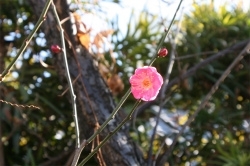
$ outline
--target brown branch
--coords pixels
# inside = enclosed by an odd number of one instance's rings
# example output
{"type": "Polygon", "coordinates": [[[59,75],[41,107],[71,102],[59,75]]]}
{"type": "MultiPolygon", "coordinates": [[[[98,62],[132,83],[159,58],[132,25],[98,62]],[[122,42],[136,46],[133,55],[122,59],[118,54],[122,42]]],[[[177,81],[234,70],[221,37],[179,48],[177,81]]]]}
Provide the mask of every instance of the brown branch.
{"type": "Polygon", "coordinates": [[[16,107],[21,108],[19,107],[24,108],[30,108],[41,109],[37,106],[33,105],[25,105],[13,103],[0,99],[0,102],[10,105],[14,107],[16,107]]]}
{"type": "Polygon", "coordinates": [[[174,147],[178,140],[178,139],[182,134],[187,126],[189,126],[191,123],[195,118],[200,111],[206,106],[207,102],[211,99],[212,95],[216,92],[219,86],[230,73],[234,66],[240,62],[244,57],[245,55],[250,53],[250,41],[249,41],[246,46],[229,66],[224,72],[221,76],[213,86],[205,97],[202,102],[197,109],[190,117],[188,120],[183,126],[173,141],[173,142],[167,151],[161,155],[161,157],[157,165],[164,165],[165,161],[167,161],[168,157],[169,157],[171,152],[172,152],[174,147]]]}
{"type": "Polygon", "coordinates": [[[229,53],[235,52],[237,50],[243,49],[248,43],[250,40],[250,39],[243,41],[232,46],[224,50],[217,53],[194,66],[178,77],[176,77],[172,80],[169,83],[166,88],[166,91],[170,89],[173,86],[181,82],[181,80],[183,80],[195,74],[195,72],[199,69],[204,67],[209,64],[213,61],[224,56],[229,53]]]}
{"type": "MultiPolygon", "coordinates": [[[[220,58],[225,56],[225,55],[230,53],[235,52],[242,49],[247,45],[250,40],[250,39],[247,39],[247,40],[237,43],[234,45],[219,52],[209,57],[203,61],[197,64],[188,70],[184,73],[172,79],[168,84],[165,90],[165,93],[175,85],[180,83],[183,80],[194,75],[199,69],[204,67],[214,61],[220,58]]],[[[157,100],[154,101],[142,103],[137,109],[135,115],[137,115],[147,108],[155,104],[157,100]]],[[[135,116],[134,117],[135,119],[135,116]]]]}
{"type": "Polygon", "coordinates": [[[71,166],[76,166],[82,151],[86,145],[87,141],[86,143],[86,140],[83,140],[79,148],[76,148],[74,155],[74,156],[71,166]]]}

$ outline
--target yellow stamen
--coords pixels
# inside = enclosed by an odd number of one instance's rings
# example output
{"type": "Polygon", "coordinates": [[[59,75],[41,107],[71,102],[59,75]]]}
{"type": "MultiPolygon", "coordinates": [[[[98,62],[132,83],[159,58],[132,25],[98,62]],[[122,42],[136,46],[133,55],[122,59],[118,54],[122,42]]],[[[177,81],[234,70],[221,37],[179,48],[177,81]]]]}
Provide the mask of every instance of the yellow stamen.
{"type": "Polygon", "coordinates": [[[148,89],[150,89],[152,87],[152,83],[149,78],[145,78],[142,83],[143,84],[143,88],[148,89]]]}

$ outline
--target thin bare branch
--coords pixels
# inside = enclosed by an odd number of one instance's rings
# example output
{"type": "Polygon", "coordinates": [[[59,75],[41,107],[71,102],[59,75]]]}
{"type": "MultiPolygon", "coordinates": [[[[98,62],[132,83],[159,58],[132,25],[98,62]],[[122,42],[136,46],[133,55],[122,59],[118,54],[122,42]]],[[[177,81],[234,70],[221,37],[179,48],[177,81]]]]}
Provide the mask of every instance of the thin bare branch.
{"type": "Polygon", "coordinates": [[[72,163],[71,166],[76,166],[77,164],[82,151],[86,145],[86,140],[83,140],[80,146],[80,147],[75,150],[74,158],[72,163]]]}
{"type": "Polygon", "coordinates": [[[30,108],[41,109],[37,106],[33,105],[25,105],[13,103],[0,99],[0,102],[10,105],[16,107],[17,107],[21,108],[19,107],[24,108],[30,108]]]}
{"type": "MultiPolygon", "coordinates": [[[[172,50],[170,54],[170,58],[168,66],[166,70],[166,74],[164,78],[165,78],[164,83],[161,90],[160,95],[160,103],[159,110],[156,117],[156,123],[153,129],[153,132],[150,141],[148,153],[148,165],[152,165],[152,156],[153,142],[155,138],[157,127],[159,123],[160,119],[160,117],[162,110],[164,104],[165,104],[164,100],[166,97],[165,93],[164,93],[167,86],[169,82],[170,75],[172,72],[172,71],[174,64],[175,60],[176,44],[177,37],[176,37],[173,42],[172,45],[172,50]]],[[[181,25],[181,20],[180,20],[178,25],[177,34],[179,33],[181,25]]]]}
{"type": "Polygon", "coordinates": [[[193,75],[199,69],[206,66],[207,65],[213,61],[226,55],[226,54],[234,52],[241,49],[245,47],[250,40],[249,39],[242,42],[236,44],[224,50],[219,52],[212,56],[199,63],[185,72],[185,73],[177,77],[176,77],[172,80],[171,80],[166,88],[166,91],[170,89],[172,86],[177,84],[186,78],[187,78],[193,75]]]}
{"type": "Polygon", "coordinates": [[[39,28],[46,19],[46,15],[50,5],[52,1],[53,0],[48,0],[45,5],[41,14],[38,21],[37,22],[34,28],[26,39],[26,41],[24,41],[17,54],[15,57],[7,67],[2,73],[1,75],[0,73],[0,83],[1,83],[5,76],[9,73],[11,69],[14,65],[19,57],[23,54],[24,50],[26,49],[30,42],[33,37],[39,28]]]}
{"type": "MultiPolygon", "coordinates": [[[[218,59],[221,58],[230,53],[237,52],[245,47],[250,41],[250,39],[247,39],[247,40],[237,43],[228,48],[225,49],[209,57],[203,61],[197,64],[188,70],[184,73],[178,76],[177,76],[171,80],[170,81],[165,90],[165,93],[175,85],[180,83],[183,80],[194,75],[198,70],[205,67],[205,66],[218,59]]],[[[156,104],[157,99],[156,101],[153,101],[142,103],[138,108],[135,115],[139,114],[144,110],[149,107],[155,104],[156,104]]],[[[159,102],[159,99],[158,100],[159,102]]]]}
{"type": "Polygon", "coordinates": [[[60,29],[60,33],[62,48],[63,55],[65,68],[66,72],[66,76],[69,86],[70,90],[71,102],[73,109],[73,114],[75,125],[76,143],[76,147],[79,148],[80,146],[80,142],[79,129],[77,113],[76,102],[76,97],[74,93],[73,87],[70,76],[68,64],[67,60],[66,51],[65,43],[64,38],[64,31],[61,25],[61,22],[57,13],[56,8],[53,2],[51,3],[54,14],[56,18],[56,20],[60,29]]]}
{"type": "Polygon", "coordinates": [[[168,158],[173,150],[174,147],[178,140],[179,136],[181,136],[183,133],[186,127],[190,125],[200,111],[205,107],[207,103],[211,98],[214,93],[215,93],[219,86],[230,73],[234,66],[238,63],[243,59],[245,55],[250,53],[250,43],[249,41],[247,45],[240,53],[228,67],[217,81],[210,90],[208,94],[205,97],[197,109],[190,117],[188,120],[183,126],[179,132],[176,136],[168,150],[163,154],[161,159],[158,163],[159,166],[164,165],[165,162],[168,158]]]}
{"type": "Polygon", "coordinates": [[[98,152],[101,147],[114,135],[123,125],[131,119],[132,115],[133,114],[135,110],[138,106],[140,104],[141,100],[137,100],[137,101],[134,105],[130,112],[126,117],[114,130],[109,133],[110,134],[106,136],[94,150],[82,161],[81,162],[80,164],[79,162],[79,166],[83,166],[94,154],[98,152]]]}

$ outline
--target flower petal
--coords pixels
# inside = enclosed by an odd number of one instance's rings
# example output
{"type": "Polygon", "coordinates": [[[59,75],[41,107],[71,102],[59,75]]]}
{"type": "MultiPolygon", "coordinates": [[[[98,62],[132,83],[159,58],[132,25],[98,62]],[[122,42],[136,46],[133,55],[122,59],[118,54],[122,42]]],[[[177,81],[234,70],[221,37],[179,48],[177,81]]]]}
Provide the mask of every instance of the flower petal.
{"type": "Polygon", "coordinates": [[[162,77],[157,71],[155,67],[147,66],[143,66],[145,67],[138,68],[135,70],[135,74],[130,77],[131,91],[133,95],[136,99],[141,99],[145,101],[150,101],[155,99],[156,98],[163,83],[163,79],[162,77]]]}

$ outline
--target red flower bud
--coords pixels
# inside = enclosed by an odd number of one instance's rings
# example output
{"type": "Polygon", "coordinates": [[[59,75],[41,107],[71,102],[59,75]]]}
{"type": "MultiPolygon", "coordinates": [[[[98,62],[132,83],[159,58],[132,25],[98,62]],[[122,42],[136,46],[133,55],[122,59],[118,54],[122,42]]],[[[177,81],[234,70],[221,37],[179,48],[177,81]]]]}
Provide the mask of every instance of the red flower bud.
{"type": "Polygon", "coordinates": [[[55,45],[52,45],[50,49],[51,49],[52,52],[57,54],[57,53],[61,52],[61,48],[57,45],[53,44],[55,45]]]}
{"type": "Polygon", "coordinates": [[[159,58],[160,57],[164,57],[168,54],[168,50],[165,48],[161,48],[158,53],[159,58]]]}

